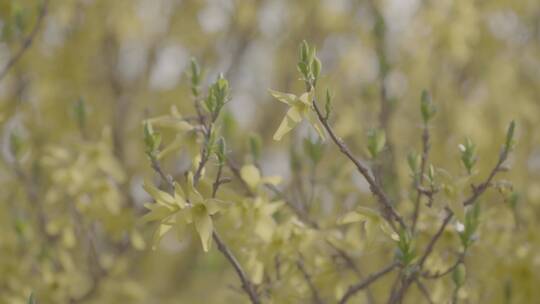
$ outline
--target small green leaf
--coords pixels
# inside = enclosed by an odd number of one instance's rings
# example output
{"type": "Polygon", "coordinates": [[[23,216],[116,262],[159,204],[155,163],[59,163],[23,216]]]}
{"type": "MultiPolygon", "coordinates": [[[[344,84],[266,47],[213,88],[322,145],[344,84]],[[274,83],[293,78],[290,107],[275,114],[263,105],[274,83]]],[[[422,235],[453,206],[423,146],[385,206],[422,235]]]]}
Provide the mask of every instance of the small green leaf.
{"type": "Polygon", "coordinates": [[[332,101],[332,97],[330,92],[327,88],[326,93],[325,111],[325,119],[326,121],[329,117],[331,113],[332,101]]]}
{"type": "Polygon", "coordinates": [[[81,97],[75,102],[74,107],[74,112],[76,120],[80,128],[81,129],[85,129],[86,125],[86,114],[87,116],[86,105],[84,99],[81,97]]]}
{"type": "Polygon", "coordinates": [[[32,291],[28,299],[27,304],[35,304],[37,303],[33,292],[32,291]]]}
{"type": "Polygon", "coordinates": [[[465,282],[466,275],[466,271],[465,267],[463,263],[460,263],[454,270],[452,273],[452,279],[455,285],[459,288],[463,286],[465,282]]]}
{"type": "Polygon", "coordinates": [[[422,93],[421,100],[421,112],[424,123],[428,123],[431,118],[436,114],[436,108],[433,104],[431,96],[428,91],[424,90],[422,93]]]}
{"type": "Polygon", "coordinates": [[[515,121],[511,121],[511,122],[508,128],[506,138],[505,149],[506,151],[510,151],[513,147],[515,143],[514,141],[515,125],[515,121]]]}
{"type": "Polygon", "coordinates": [[[216,146],[215,153],[218,160],[220,166],[222,166],[225,162],[226,152],[226,148],[225,139],[222,137],[220,137],[217,141],[216,146]]]}
{"type": "Polygon", "coordinates": [[[461,153],[461,158],[462,162],[466,169],[469,175],[472,173],[473,168],[477,161],[476,149],[476,145],[474,144],[470,138],[466,138],[465,143],[459,145],[459,149],[461,153]]]}
{"type": "Polygon", "coordinates": [[[320,75],[320,74],[322,68],[322,64],[320,60],[316,57],[315,57],[311,67],[314,79],[314,83],[315,85],[320,75]]]}
{"type": "Polygon", "coordinates": [[[384,148],[384,147],[386,143],[386,136],[384,130],[380,129],[373,129],[368,132],[368,151],[370,155],[371,158],[376,158],[384,148]]]}
{"type": "Polygon", "coordinates": [[[260,158],[262,145],[260,135],[254,133],[250,135],[248,140],[249,144],[249,149],[252,157],[254,161],[256,161],[260,158]]]}

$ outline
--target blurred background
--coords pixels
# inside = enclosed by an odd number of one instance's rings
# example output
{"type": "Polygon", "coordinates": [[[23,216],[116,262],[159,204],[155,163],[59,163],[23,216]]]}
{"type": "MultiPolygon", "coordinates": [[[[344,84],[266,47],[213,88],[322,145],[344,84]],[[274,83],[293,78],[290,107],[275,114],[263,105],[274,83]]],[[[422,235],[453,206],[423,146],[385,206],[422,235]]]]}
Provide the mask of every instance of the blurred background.
{"type": "MultiPolygon", "coordinates": [[[[386,130],[389,144],[383,168],[391,177],[384,185],[400,201],[408,201],[407,152],[420,149],[421,124],[419,102],[422,89],[429,89],[439,110],[432,126],[432,162],[458,173],[460,169],[458,145],[468,135],[477,145],[480,172],[485,172],[496,162],[509,120],[515,119],[518,126],[518,145],[511,160],[512,170],[503,177],[511,181],[520,195],[517,204],[511,207],[493,193],[484,200],[488,208],[485,224],[471,260],[472,274],[468,303],[533,303],[540,295],[540,145],[540,23],[540,2],[536,0],[295,0],[0,0],[0,70],[32,36],[31,45],[0,82],[0,303],[24,303],[32,290],[42,297],[40,303],[240,303],[246,299],[238,293],[233,270],[215,250],[203,255],[196,236],[184,241],[168,238],[154,251],[150,249],[151,230],[137,222],[148,199],[141,187],[143,179],[153,175],[144,151],[141,121],[165,113],[175,104],[183,115],[194,115],[187,73],[191,56],[199,60],[209,84],[222,72],[230,82],[232,99],[222,116],[223,132],[235,160],[245,162],[250,134],[260,134],[263,145],[260,163],[265,173],[285,176],[284,188],[293,195],[296,174],[308,174],[308,168],[294,166],[294,155],[313,131],[306,125],[277,143],[271,139],[287,108],[271,98],[268,89],[299,94],[304,91],[296,67],[298,45],[304,39],[317,46],[323,66],[319,95],[328,87],[334,96],[334,128],[359,155],[365,155],[366,131],[376,126],[386,130]],[[88,259],[96,259],[107,272],[99,284],[93,284],[101,269],[93,269],[88,259]],[[93,228],[98,237],[94,242],[83,242],[81,236],[93,228]],[[85,120],[81,123],[79,99],[84,101],[85,120]],[[99,257],[88,254],[89,246],[98,247],[99,257]]],[[[353,177],[333,187],[352,187],[368,198],[367,185],[350,170],[335,174],[331,169],[347,163],[334,147],[328,146],[320,169],[325,175],[353,177]]],[[[189,166],[189,151],[164,162],[169,173],[180,174],[189,166]]],[[[345,204],[358,198],[344,197],[345,204]]]]}

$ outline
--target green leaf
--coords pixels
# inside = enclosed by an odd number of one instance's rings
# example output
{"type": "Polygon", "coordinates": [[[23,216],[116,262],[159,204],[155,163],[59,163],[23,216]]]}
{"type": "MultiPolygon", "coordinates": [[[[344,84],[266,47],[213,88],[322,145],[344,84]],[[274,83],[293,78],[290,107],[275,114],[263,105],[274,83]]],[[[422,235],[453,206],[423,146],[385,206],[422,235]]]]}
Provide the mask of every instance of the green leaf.
{"type": "Polygon", "coordinates": [[[506,138],[505,149],[506,151],[510,151],[513,147],[514,146],[514,142],[515,124],[516,126],[515,121],[511,121],[511,122],[508,128],[506,138]]]}
{"type": "Polygon", "coordinates": [[[424,90],[422,93],[421,98],[421,112],[424,123],[428,123],[431,118],[435,115],[437,111],[435,106],[434,106],[432,101],[431,96],[428,92],[428,91],[424,90]]]}
{"type": "Polygon", "coordinates": [[[458,288],[464,285],[466,276],[466,269],[464,264],[462,263],[460,263],[454,270],[452,273],[452,280],[454,283],[458,288]]]}
{"type": "Polygon", "coordinates": [[[27,304],[35,304],[37,303],[33,292],[32,291],[28,299],[27,304]]]}
{"type": "Polygon", "coordinates": [[[380,129],[373,129],[368,132],[368,151],[370,155],[370,157],[375,158],[382,152],[386,143],[386,136],[384,130],[380,129]]]}
{"type": "Polygon", "coordinates": [[[258,168],[253,165],[246,165],[241,168],[240,173],[242,178],[249,186],[252,190],[256,189],[256,188],[260,183],[261,179],[261,175],[259,170],[258,169],[258,168]]]}
{"type": "Polygon", "coordinates": [[[256,161],[260,158],[261,152],[261,145],[262,147],[261,139],[259,135],[255,133],[250,134],[248,141],[249,143],[249,149],[252,157],[254,161],[256,161]]]}

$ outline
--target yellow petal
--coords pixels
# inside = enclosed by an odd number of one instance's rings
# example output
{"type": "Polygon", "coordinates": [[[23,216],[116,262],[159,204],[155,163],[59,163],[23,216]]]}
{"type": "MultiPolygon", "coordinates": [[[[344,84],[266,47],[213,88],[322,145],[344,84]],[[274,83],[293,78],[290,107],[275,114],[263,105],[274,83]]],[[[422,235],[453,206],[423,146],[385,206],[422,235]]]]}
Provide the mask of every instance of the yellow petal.
{"type": "Polygon", "coordinates": [[[249,256],[248,260],[246,263],[246,267],[249,274],[251,280],[254,284],[258,284],[262,283],[264,272],[264,267],[263,263],[259,261],[256,257],[256,256],[255,252],[251,252],[249,256]]]}
{"type": "Polygon", "coordinates": [[[138,250],[143,250],[146,246],[146,244],[143,237],[142,236],[138,231],[135,230],[131,232],[130,237],[130,241],[133,247],[138,250]]]}
{"type": "Polygon", "coordinates": [[[240,173],[243,180],[248,184],[251,189],[255,189],[259,184],[261,180],[260,170],[259,172],[258,168],[253,165],[246,165],[241,168],[241,169],[240,173]]]}
{"type": "Polygon", "coordinates": [[[347,213],[338,219],[337,222],[339,225],[343,225],[353,223],[364,221],[366,221],[368,219],[365,215],[361,214],[356,211],[352,211],[347,213]]]}
{"type": "Polygon", "coordinates": [[[212,220],[210,216],[207,212],[205,208],[196,211],[193,215],[194,224],[201,240],[202,246],[204,251],[207,252],[209,249],[212,241],[213,225],[212,220]]]}
{"type": "Polygon", "coordinates": [[[210,198],[211,199],[206,199],[204,203],[206,207],[207,211],[209,215],[212,215],[220,211],[221,207],[226,204],[224,201],[218,199],[214,199],[210,198]]]}
{"type": "Polygon", "coordinates": [[[292,106],[295,102],[297,98],[294,94],[284,93],[272,90],[269,90],[272,96],[282,102],[288,105],[292,106]]]}
{"type": "Polygon", "coordinates": [[[154,250],[158,247],[157,246],[163,237],[172,227],[172,225],[166,224],[160,224],[156,230],[153,237],[153,241],[152,250],[154,250]]]}
{"type": "Polygon", "coordinates": [[[277,141],[281,140],[282,137],[293,129],[302,119],[301,113],[299,108],[297,107],[291,107],[288,111],[274,135],[273,139],[277,141]]]}
{"type": "Polygon", "coordinates": [[[174,198],[169,194],[156,188],[152,183],[146,180],[144,181],[143,187],[147,193],[159,203],[164,204],[171,206],[173,206],[176,204],[174,198]]]}
{"type": "Polygon", "coordinates": [[[143,222],[148,222],[161,220],[172,214],[174,211],[170,208],[166,206],[158,204],[145,204],[145,207],[151,211],[147,213],[142,217],[143,222]]]}
{"type": "Polygon", "coordinates": [[[311,105],[311,94],[307,92],[301,95],[298,100],[303,104],[308,106],[311,105]]]}
{"type": "Polygon", "coordinates": [[[282,179],[280,176],[268,176],[263,178],[262,179],[262,183],[267,184],[273,185],[275,186],[281,183],[282,179]]]}

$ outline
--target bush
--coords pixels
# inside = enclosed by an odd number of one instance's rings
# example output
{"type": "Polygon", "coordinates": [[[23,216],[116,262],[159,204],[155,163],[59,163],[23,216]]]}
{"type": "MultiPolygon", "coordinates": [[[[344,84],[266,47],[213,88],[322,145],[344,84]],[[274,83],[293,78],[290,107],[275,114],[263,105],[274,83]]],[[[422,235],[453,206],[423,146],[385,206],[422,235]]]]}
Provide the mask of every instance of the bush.
{"type": "MultiPolygon", "coordinates": [[[[451,5],[460,23],[441,26],[438,14],[447,10],[435,3],[419,5],[416,18],[434,27],[429,46],[415,45],[405,59],[407,47],[391,45],[396,39],[388,6],[373,2],[349,5],[372,19],[363,40],[369,41],[377,68],[372,79],[358,81],[357,67],[370,60],[352,58],[346,50],[366,51],[351,38],[334,37],[341,26],[354,26],[354,22],[333,20],[332,14],[346,14],[322,8],[329,4],[301,1],[295,4],[235,3],[229,33],[238,39],[238,49],[216,52],[216,56],[230,56],[231,67],[218,74],[219,62],[205,52],[213,46],[212,36],[182,29],[183,43],[193,43],[193,53],[208,65],[200,65],[196,59],[184,60],[182,84],[168,85],[167,69],[175,57],[187,57],[165,30],[137,28],[127,7],[135,9],[155,27],[163,17],[171,28],[181,28],[174,20],[193,30],[193,13],[203,11],[197,2],[159,4],[154,18],[148,6],[100,1],[70,5],[44,0],[36,6],[30,1],[0,3],[5,43],[12,49],[0,74],[0,126],[4,132],[0,204],[0,303],[201,303],[448,303],[528,303],[537,296],[536,216],[536,176],[527,170],[534,168],[535,148],[528,128],[538,122],[529,116],[536,104],[523,102],[514,107],[496,102],[511,89],[521,100],[534,93],[534,86],[521,83],[517,72],[530,71],[522,65],[511,74],[505,67],[483,74],[478,62],[503,55],[480,48],[495,41],[477,38],[475,24],[482,14],[494,19],[487,8],[461,0],[451,5]],[[287,20],[293,34],[312,37],[323,49],[318,52],[314,43],[301,42],[296,56],[291,45],[298,41],[279,32],[272,36],[278,46],[262,45],[264,34],[252,29],[258,22],[256,11],[272,10],[264,5],[286,5],[297,20],[287,20]],[[277,77],[271,88],[261,89],[257,72],[272,70],[277,77]],[[488,82],[495,101],[482,104],[484,89],[488,82]],[[308,33],[303,24],[321,26],[321,33],[308,33]],[[55,25],[66,31],[59,42],[54,39],[55,25]],[[425,50],[433,50],[441,64],[426,58],[425,50]],[[260,61],[271,53],[280,59],[267,63],[260,61]],[[437,42],[449,45],[449,50],[435,48],[437,42]],[[434,65],[427,70],[414,62],[434,65]],[[519,192],[509,180],[519,183],[519,192]]],[[[539,77],[529,74],[532,83],[539,77]]]]}

